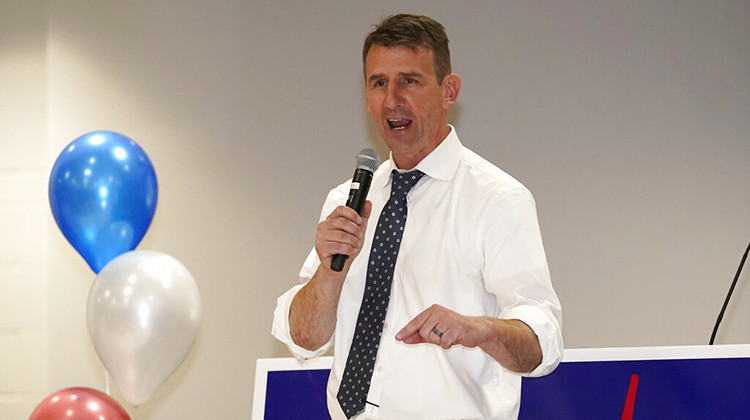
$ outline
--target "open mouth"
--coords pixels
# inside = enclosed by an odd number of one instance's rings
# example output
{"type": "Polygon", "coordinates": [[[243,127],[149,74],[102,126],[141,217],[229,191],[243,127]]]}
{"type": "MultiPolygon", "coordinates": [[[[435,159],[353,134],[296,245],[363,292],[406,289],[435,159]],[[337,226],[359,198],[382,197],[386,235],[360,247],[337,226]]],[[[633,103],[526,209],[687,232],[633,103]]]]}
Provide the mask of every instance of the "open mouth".
{"type": "Polygon", "coordinates": [[[388,119],[387,122],[390,128],[393,129],[398,130],[402,130],[408,127],[412,122],[412,120],[406,119],[388,119]]]}

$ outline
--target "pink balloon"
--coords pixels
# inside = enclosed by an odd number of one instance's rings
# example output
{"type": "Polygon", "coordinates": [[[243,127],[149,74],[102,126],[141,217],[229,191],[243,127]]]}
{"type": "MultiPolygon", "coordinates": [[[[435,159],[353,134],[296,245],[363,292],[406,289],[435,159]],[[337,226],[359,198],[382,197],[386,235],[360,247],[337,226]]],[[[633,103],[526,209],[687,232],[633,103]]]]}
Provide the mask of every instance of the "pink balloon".
{"type": "Polygon", "coordinates": [[[83,387],[74,387],[57,391],[42,400],[32,413],[29,420],[61,420],[65,419],[86,420],[131,420],[130,416],[118,403],[115,399],[100,391],[83,387]]]}

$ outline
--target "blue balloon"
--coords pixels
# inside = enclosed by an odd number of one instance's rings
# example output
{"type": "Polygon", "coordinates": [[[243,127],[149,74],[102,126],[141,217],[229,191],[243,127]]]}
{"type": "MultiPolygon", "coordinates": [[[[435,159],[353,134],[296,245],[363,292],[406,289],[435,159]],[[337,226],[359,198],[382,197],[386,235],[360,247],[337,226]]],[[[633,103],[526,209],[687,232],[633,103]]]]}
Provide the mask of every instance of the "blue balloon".
{"type": "Polygon", "coordinates": [[[109,131],[96,131],[84,135],[71,142],[59,155],[52,169],[49,182],[49,200],[54,219],[65,237],[97,274],[111,260],[123,253],[135,249],[150,226],[157,204],[158,190],[155,172],[147,155],[134,141],[123,135],[109,131]]]}

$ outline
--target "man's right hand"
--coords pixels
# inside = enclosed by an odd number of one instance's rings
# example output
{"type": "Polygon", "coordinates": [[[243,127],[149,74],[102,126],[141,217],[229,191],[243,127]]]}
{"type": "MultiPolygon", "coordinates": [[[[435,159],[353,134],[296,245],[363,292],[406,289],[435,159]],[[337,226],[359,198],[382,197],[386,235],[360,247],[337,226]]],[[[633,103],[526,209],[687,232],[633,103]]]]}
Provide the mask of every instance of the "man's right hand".
{"type": "Polygon", "coordinates": [[[317,230],[315,247],[323,267],[330,269],[332,257],[337,254],[349,255],[343,273],[346,273],[351,262],[359,253],[363,246],[365,233],[372,206],[371,201],[366,201],[361,216],[353,209],[342,205],[337,207],[326,219],[319,223],[317,230]]]}
{"type": "Polygon", "coordinates": [[[361,217],[350,207],[339,206],[323,221],[318,226],[315,245],[321,264],[312,278],[297,293],[292,302],[289,316],[291,337],[300,346],[309,350],[316,350],[327,342],[335,329],[338,301],[345,278],[353,259],[358,255],[364,245],[364,237],[372,207],[372,203],[366,200],[361,217]],[[343,254],[349,256],[341,273],[330,269],[332,257],[336,254],[343,254]]]}

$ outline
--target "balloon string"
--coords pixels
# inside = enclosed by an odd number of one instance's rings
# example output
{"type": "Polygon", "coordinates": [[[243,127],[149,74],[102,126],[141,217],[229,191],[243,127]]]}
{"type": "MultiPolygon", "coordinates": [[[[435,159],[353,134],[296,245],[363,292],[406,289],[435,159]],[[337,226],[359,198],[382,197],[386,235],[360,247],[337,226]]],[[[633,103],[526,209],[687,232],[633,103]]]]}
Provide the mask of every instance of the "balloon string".
{"type": "Polygon", "coordinates": [[[105,386],[106,394],[109,395],[110,395],[110,384],[108,371],[105,368],[105,386]]]}

